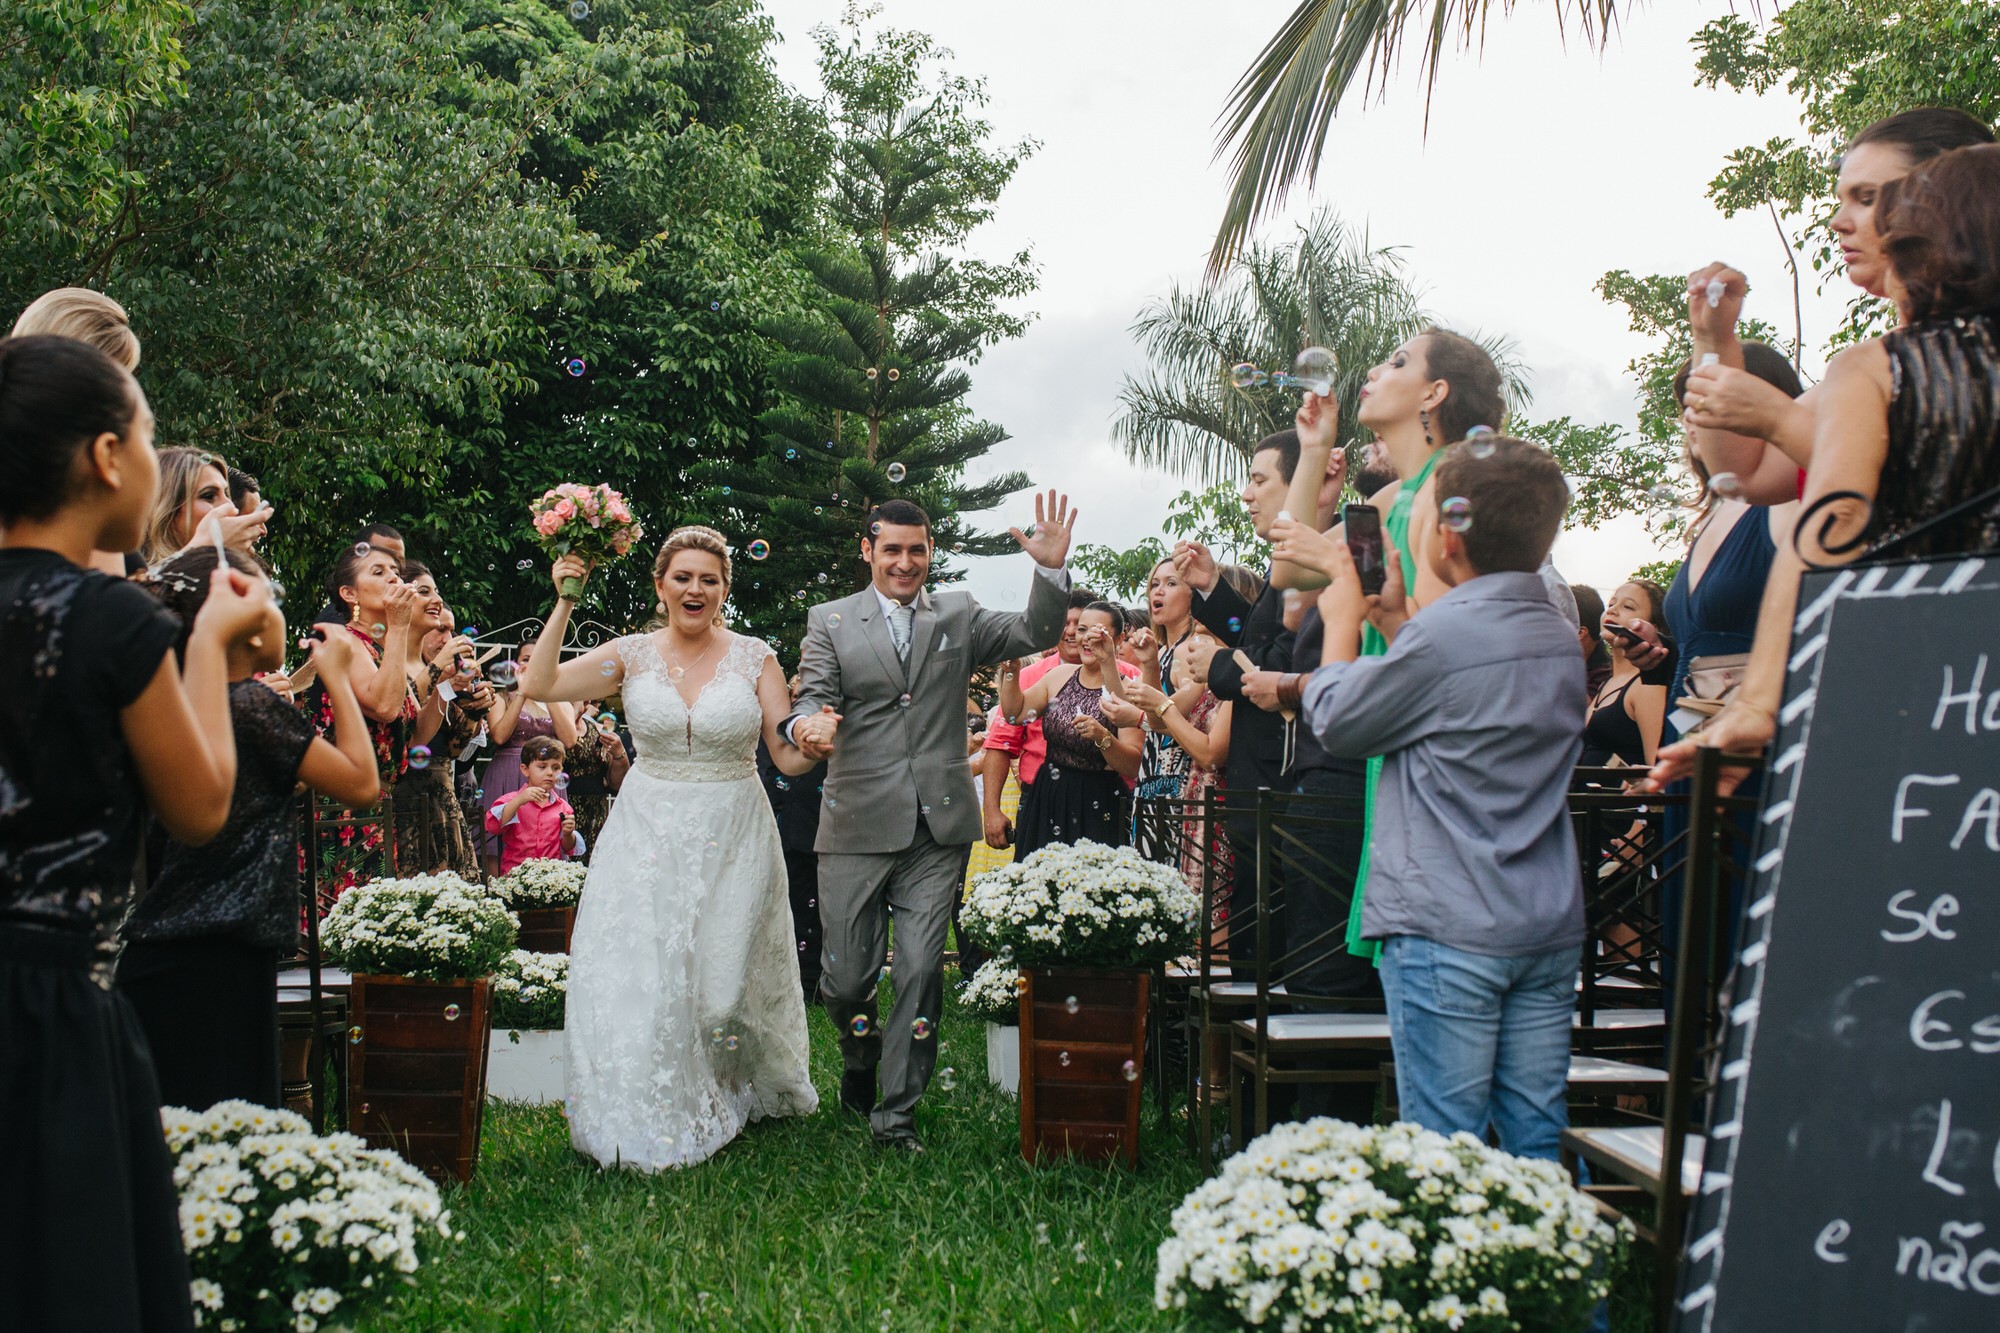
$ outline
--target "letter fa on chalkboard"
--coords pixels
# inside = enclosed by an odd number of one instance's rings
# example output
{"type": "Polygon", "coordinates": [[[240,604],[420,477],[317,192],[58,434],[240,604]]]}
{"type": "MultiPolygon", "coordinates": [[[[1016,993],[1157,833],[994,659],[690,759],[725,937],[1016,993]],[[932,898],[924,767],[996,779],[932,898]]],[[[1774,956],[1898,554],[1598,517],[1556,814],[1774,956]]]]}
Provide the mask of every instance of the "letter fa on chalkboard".
{"type": "Polygon", "coordinates": [[[1701,1182],[1692,1208],[1676,1327],[1742,1333],[1796,1330],[1993,1333],[2000,1328],[2000,559],[1815,572],[1804,581],[1778,741],[1768,770],[1701,1182]]]}

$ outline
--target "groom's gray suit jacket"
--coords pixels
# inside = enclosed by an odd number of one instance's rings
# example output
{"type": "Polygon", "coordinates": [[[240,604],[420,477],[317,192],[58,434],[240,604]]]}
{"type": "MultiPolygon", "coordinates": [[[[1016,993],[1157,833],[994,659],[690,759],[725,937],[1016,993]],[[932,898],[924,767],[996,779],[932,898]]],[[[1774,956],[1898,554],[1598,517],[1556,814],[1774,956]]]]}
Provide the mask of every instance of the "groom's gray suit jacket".
{"type": "Polygon", "coordinates": [[[1053,646],[1061,636],[1068,606],[1065,583],[1038,570],[1032,580],[1026,611],[1010,613],[984,609],[968,591],[924,592],[916,599],[908,664],[899,660],[881,600],[871,586],[849,597],[810,608],[800,667],[801,686],[793,714],[805,717],[828,705],[842,715],[827,776],[816,850],[823,853],[897,852],[913,844],[920,808],[937,844],[971,844],[984,830],[966,755],[966,707],[971,670],[1053,646]]]}

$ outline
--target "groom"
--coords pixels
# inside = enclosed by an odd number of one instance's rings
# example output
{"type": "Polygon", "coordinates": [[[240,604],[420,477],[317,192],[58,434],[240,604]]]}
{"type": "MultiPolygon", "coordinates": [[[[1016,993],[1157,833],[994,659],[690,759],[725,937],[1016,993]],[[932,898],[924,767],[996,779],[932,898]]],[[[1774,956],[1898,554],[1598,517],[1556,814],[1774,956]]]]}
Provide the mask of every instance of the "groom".
{"type": "Polygon", "coordinates": [[[878,1146],[921,1153],[912,1114],[935,1065],[942,996],[942,952],[971,844],[984,832],[966,756],[966,705],[971,671],[1054,645],[1064,629],[1068,577],[1064,568],[1076,515],[1062,495],[1037,496],[1035,527],[1010,533],[1038,565],[1025,612],[987,611],[966,591],[925,592],[934,548],[929,517],[911,501],[890,500],[873,509],[860,552],[872,571],[869,589],[810,610],[789,736],[809,757],[829,760],[817,846],[824,952],[821,993],[839,1035],[843,1057],[841,1105],[868,1118],[878,1146]],[[875,992],[888,953],[888,909],[895,909],[895,1005],[886,1021],[879,1015],[875,992]]]}

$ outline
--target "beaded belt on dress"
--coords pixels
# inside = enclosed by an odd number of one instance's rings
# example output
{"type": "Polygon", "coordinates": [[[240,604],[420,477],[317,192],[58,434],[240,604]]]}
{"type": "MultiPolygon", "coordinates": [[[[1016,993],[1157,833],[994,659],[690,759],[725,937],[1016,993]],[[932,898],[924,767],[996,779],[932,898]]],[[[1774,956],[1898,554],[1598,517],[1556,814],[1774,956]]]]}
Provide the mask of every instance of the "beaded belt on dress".
{"type": "Polygon", "coordinates": [[[674,760],[641,757],[635,765],[637,770],[655,779],[673,782],[724,782],[755,778],[756,772],[754,760],[718,760],[714,761],[674,760]]]}

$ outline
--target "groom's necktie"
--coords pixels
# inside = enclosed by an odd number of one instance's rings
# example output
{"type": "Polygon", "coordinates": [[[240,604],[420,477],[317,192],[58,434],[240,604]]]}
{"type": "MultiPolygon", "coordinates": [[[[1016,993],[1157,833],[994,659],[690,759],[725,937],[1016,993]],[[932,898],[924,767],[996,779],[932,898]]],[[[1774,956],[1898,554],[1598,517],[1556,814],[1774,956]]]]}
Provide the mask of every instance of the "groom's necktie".
{"type": "Polygon", "coordinates": [[[913,609],[908,605],[896,605],[890,613],[890,627],[895,647],[900,660],[907,662],[912,639],[913,619],[913,609]]]}

